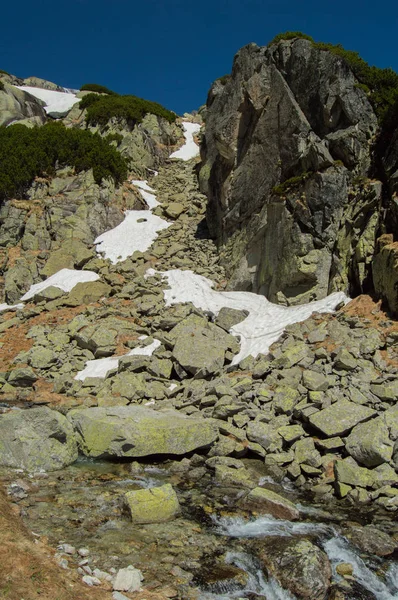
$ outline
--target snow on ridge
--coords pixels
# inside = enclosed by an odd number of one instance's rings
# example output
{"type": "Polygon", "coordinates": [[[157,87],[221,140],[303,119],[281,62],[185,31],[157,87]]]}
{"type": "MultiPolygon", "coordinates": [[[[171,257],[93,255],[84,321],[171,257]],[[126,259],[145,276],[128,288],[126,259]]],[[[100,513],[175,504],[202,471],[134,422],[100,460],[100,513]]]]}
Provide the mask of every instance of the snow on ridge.
{"type": "Polygon", "coordinates": [[[46,113],[55,116],[64,116],[76,103],[80,102],[81,98],[77,98],[76,94],[69,91],[61,92],[29,86],[15,86],[20,89],[43,101],[45,104],[44,109],[46,113]]]}
{"type": "MultiPolygon", "coordinates": [[[[231,328],[230,333],[240,338],[241,349],[232,362],[234,366],[247,357],[267,353],[271,345],[277,341],[287,326],[305,320],[315,312],[332,313],[341,302],[347,303],[350,299],[342,292],[336,292],[321,300],[298,306],[287,307],[274,304],[270,302],[263,296],[249,292],[218,292],[212,289],[215,284],[208,279],[189,270],[183,271],[178,269],[163,272],[159,272],[168,282],[170,289],[164,290],[164,298],[167,306],[179,303],[192,302],[197,307],[213,315],[217,315],[222,307],[226,307],[249,311],[248,317],[244,320],[231,328]]],[[[149,269],[144,277],[155,275],[156,271],[149,269]]]]}
{"type": "Polygon", "coordinates": [[[93,282],[99,279],[99,275],[91,271],[79,271],[64,268],[45,280],[31,286],[28,292],[23,295],[20,300],[25,301],[31,299],[38,293],[51,286],[57,287],[65,292],[69,292],[79,283],[93,282]]]}
{"type": "Polygon", "coordinates": [[[199,155],[199,147],[195,142],[193,136],[196,133],[200,131],[201,125],[196,123],[183,122],[184,131],[185,143],[180,149],[174,152],[170,156],[170,158],[174,158],[181,159],[187,161],[199,155]]]}
{"type": "MultiPolygon", "coordinates": [[[[105,378],[110,371],[118,368],[119,360],[126,356],[140,355],[151,356],[156,348],[158,348],[161,344],[159,340],[154,340],[150,345],[142,347],[136,347],[126,354],[118,356],[96,359],[87,361],[84,369],[78,373],[74,378],[76,380],[83,381],[90,377],[105,378]]],[[[148,336],[142,336],[138,339],[143,340],[148,336]]]]}

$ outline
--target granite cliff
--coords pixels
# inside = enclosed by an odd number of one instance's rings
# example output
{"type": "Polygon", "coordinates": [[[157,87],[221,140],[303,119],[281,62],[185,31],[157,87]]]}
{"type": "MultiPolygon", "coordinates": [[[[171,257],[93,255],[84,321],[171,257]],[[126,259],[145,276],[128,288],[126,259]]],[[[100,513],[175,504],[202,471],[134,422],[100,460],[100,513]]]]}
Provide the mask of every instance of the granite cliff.
{"type": "Polygon", "coordinates": [[[307,40],[296,38],[261,47],[251,44],[241,49],[235,57],[231,74],[215,81],[209,92],[205,114],[206,122],[199,179],[201,189],[208,197],[208,221],[230,279],[230,289],[250,290],[263,294],[272,301],[289,305],[323,297],[332,291],[343,290],[351,295],[374,290],[388,301],[391,310],[397,311],[397,303],[386,290],[395,275],[386,267],[387,259],[373,261],[379,247],[376,242],[381,233],[392,233],[391,223],[396,221],[397,130],[382,131],[369,94],[342,57],[307,40]]]}

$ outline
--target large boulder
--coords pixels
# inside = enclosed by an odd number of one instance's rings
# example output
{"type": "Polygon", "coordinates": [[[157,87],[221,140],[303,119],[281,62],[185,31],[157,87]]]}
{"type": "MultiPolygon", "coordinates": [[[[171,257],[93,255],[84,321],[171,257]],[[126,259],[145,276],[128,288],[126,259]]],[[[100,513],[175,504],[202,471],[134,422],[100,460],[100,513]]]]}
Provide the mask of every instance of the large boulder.
{"type": "Polygon", "coordinates": [[[190,315],[170,331],[170,337],[174,340],[173,357],[185,371],[193,375],[205,377],[220,371],[224,364],[225,358],[225,353],[229,350],[238,351],[239,346],[235,338],[227,333],[220,327],[208,322],[203,318],[193,314],[190,315]]]}
{"type": "Polygon", "coordinates": [[[272,541],[264,541],[259,549],[258,554],[260,560],[270,574],[286,589],[296,597],[305,600],[325,600],[331,579],[332,571],[327,555],[317,546],[307,539],[299,539],[273,538],[272,541]]]}
{"type": "Polygon", "coordinates": [[[0,416],[0,465],[34,471],[42,469],[50,471],[60,469],[74,462],[78,456],[76,439],[70,422],[62,414],[44,407],[20,411],[13,411],[0,416]]]}
{"type": "Polygon", "coordinates": [[[81,451],[86,455],[92,457],[124,457],[135,458],[154,455],[183,455],[198,449],[210,446],[218,438],[218,430],[213,421],[201,418],[190,418],[172,410],[160,412],[141,406],[115,406],[117,407],[78,409],[70,411],[68,417],[75,429],[81,451]]]}
{"type": "Polygon", "coordinates": [[[359,405],[344,399],[336,402],[329,407],[314,414],[309,417],[309,423],[328,437],[333,437],[347,434],[352,428],[360,423],[368,420],[376,414],[374,410],[366,406],[359,405]]]}
{"type": "Polygon", "coordinates": [[[352,174],[365,176],[370,168],[370,140],[374,138],[378,122],[369,100],[345,62],[338,56],[302,39],[295,39],[264,47],[250,44],[239,51],[235,58],[231,75],[215,82],[210,90],[207,101],[205,137],[202,146],[202,161],[199,177],[201,189],[208,197],[208,224],[221,249],[221,256],[230,278],[230,288],[249,290],[265,294],[268,299],[286,304],[294,304],[326,296],[333,289],[361,288],[369,275],[378,224],[378,208],[381,202],[381,183],[372,181],[354,180],[352,174]]]}
{"type": "Polygon", "coordinates": [[[393,452],[393,443],[389,437],[389,430],[385,422],[382,417],[378,417],[369,421],[356,426],[346,440],[346,449],[351,456],[359,463],[368,467],[374,467],[391,460],[393,452]]]}
{"type": "Polygon", "coordinates": [[[163,486],[140,490],[127,492],[125,498],[131,517],[133,523],[143,524],[148,523],[159,523],[171,520],[179,514],[180,510],[179,502],[176,493],[170,483],[163,486]]]}
{"type": "Polygon", "coordinates": [[[269,514],[278,519],[297,520],[300,514],[299,511],[293,503],[275,492],[264,488],[257,487],[251,491],[239,501],[239,505],[246,510],[250,510],[256,513],[265,514],[269,514]]]}

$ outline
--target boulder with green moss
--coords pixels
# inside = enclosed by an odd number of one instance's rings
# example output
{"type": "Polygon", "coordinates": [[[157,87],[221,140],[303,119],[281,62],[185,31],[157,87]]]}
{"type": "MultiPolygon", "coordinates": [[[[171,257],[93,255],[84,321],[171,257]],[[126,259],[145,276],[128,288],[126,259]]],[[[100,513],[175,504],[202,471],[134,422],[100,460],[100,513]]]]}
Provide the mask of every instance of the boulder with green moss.
{"type": "Polygon", "coordinates": [[[81,451],[87,456],[94,457],[126,457],[135,458],[154,455],[183,455],[195,450],[208,447],[218,438],[218,430],[212,420],[200,418],[187,417],[173,410],[159,412],[142,406],[116,406],[104,408],[77,409],[70,412],[68,416],[76,431],[81,451]]]}
{"type": "Polygon", "coordinates": [[[137,524],[160,523],[174,519],[180,512],[180,505],[176,493],[170,484],[166,484],[162,486],[141,490],[126,492],[125,498],[130,514],[132,522],[137,524]]]}

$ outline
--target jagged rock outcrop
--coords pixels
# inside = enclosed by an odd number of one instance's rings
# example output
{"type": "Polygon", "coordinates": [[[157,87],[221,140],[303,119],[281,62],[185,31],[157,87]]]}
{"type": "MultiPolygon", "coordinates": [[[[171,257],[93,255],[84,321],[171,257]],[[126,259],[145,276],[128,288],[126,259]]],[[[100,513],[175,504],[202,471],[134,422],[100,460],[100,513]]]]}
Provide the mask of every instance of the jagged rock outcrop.
{"type": "Polygon", "coordinates": [[[378,209],[381,203],[381,183],[365,179],[371,163],[371,144],[377,129],[377,119],[364,91],[358,86],[355,77],[342,59],[316,47],[308,40],[296,39],[265,47],[250,44],[239,51],[235,58],[231,76],[215,82],[210,90],[207,103],[205,136],[202,147],[202,163],[199,175],[201,190],[208,195],[208,224],[219,245],[223,261],[231,278],[230,288],[250,290],[264,294],[271,300],[286,304],[295,304],[321,297],[334,290],[361,291],[368,283],[378,225],[378,209]]]}

